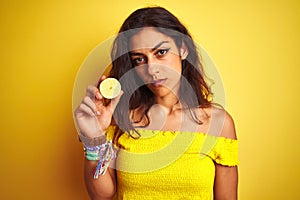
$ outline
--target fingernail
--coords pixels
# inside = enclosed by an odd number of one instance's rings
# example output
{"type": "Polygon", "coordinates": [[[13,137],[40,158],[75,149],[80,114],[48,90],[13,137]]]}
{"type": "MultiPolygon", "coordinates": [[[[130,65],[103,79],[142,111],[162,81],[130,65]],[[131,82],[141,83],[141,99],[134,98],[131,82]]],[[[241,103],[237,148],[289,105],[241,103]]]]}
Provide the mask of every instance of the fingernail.
{"type": "Polygon", "coordinates": [[[100,115],[100,112],[98,111],[96,111],[96,115],[100,115]]]}

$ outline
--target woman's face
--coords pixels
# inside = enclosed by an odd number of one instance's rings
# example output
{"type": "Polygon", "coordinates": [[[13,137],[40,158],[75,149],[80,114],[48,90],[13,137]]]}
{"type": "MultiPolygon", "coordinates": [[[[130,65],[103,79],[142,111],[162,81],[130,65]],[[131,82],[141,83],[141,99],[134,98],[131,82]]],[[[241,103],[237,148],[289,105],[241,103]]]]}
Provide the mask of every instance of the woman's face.
{"type": "Polygon", "coordinates": [[[182,72],[182,58],[184,57],[179,55],[180,52],[186,52],[186,49],[178,49],[173,39],[170,37],[162,33],[157,31],[153,28],[148,27],[143,29],[132,37],[130,41],[130,54],[132,62],[134,65],[137,73],[151,91],[157,96],[163,97],[171,92],[177,94],[179,89],[181,72],[182,72]]]}

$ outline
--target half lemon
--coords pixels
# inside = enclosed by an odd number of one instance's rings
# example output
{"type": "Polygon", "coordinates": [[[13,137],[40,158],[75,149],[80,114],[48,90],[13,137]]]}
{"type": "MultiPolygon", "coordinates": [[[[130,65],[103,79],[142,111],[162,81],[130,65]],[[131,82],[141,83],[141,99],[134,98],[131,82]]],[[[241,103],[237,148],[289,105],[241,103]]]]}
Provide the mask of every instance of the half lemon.
{"type": "Polygon", "coordinates": [[[121,85],[119,81],[117,79],[113,78],[105,78],[100,84],[99,89],[102,95],[103,96],[107,99],[112,99],[116,97],[120,94],[121,89],[121,85]]]}

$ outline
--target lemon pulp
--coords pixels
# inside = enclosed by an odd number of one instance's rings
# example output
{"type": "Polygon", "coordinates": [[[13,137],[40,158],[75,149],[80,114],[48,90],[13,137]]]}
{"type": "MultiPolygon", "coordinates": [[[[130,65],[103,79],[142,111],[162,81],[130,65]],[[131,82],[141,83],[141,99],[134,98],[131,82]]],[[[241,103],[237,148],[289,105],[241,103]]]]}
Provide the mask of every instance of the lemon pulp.
{"type": "Polygon", "coordinates": [[[102,95],[103,96],[108,99],[112,99],[116,97],[120,94],[121,89],[121,85],[119,81],[117,79],[113,78],[107,78],[101,82],[99,88],[100,91],[102,95]]]}

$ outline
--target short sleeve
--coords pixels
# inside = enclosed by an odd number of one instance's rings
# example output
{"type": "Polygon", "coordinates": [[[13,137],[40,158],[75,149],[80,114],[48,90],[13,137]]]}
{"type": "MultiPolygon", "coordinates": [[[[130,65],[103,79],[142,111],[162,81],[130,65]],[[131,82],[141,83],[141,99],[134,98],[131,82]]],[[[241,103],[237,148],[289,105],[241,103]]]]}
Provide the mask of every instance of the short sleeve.
{"type": "Polygon", "coordinates": [[[216,143],[212,149],[208,154],[207,156],[208,156],[218,164],[226,166],[236,166],[239,164],[238,155],[238,140],[234,139],[231,139],[223,137],[218,137],[216,143]]]}

